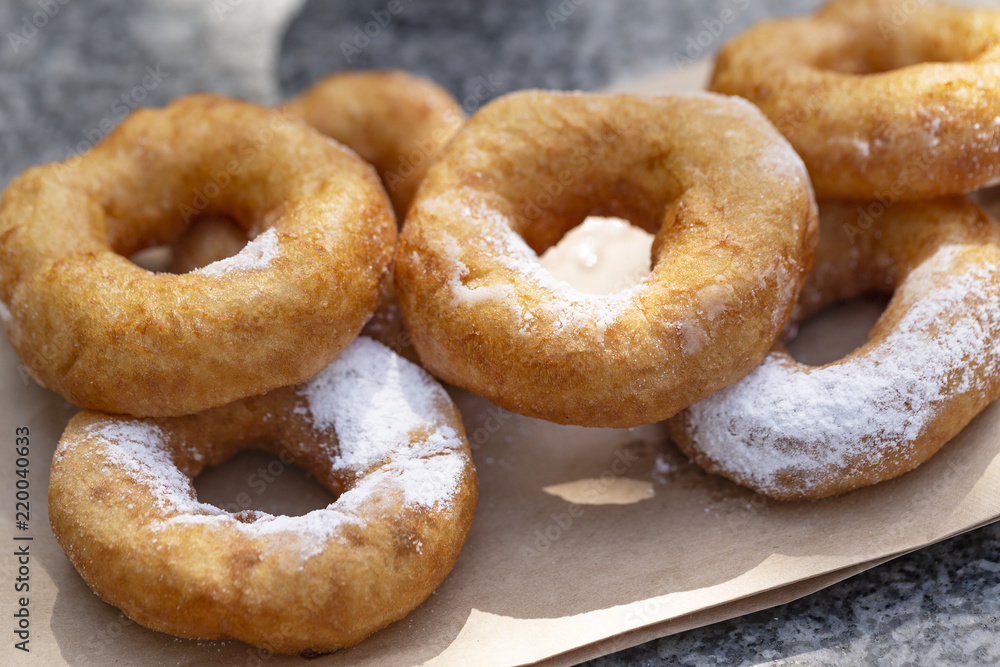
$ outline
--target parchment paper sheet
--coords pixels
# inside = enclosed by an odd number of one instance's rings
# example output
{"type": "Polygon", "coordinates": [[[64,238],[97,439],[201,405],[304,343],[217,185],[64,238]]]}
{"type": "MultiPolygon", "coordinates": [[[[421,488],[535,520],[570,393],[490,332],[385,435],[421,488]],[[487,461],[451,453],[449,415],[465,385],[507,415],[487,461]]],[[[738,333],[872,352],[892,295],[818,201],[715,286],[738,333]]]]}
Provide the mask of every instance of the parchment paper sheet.
{"type": "MultiPolygon", "coordinates": [[[[468,542],[453,572],[433,596],[405,619],[353,648],[310,661],[314,665],[511,665],[542,661],[565,665],[647,640],[790,601],[898,555],[1000,518],[1000,408],[993,404],[928,463],[900,479],[823,502],[780,504],[700,472],[667,443],[662,424],[620,431],[564,427],[512,415],[462,391],[453,391],[466,419],[480,477],[480,505],[468,542]]],[[[64,424],[76,409],[30,380],[5,341],[0,344],[0,445],[8,452],[0,458],[0,541],[4,542],[0,573],[3,628],[9,627],[18,595],[12,591],[16,570],[13,536],[30,536],[30,655],[12,649],[13,638],[6,629],[1,662],[32,665],[84,664],[304,664],[299,657],[270,656],[239,642],[198,642],[147,631],[98,599],[81,580],[51,535],[44,500],[51,456],[64,424]],[[28,425],[31,439],[31,518],[28,532],[14,529],[14,430],[28,425]]],[[[309,493],[305,508],[318,506],[316,487],[295,483],[295,471],[270,472],[267,493],[256,494],[269,459],[249,455],[212,480],[211,499],[221,506],[249,495],[257,501],[271,496],[271,508],[302,506],[301,498],[273,499],[277,488],[309,493]]],[[[649,78],[620,87],[659,89],[699,86],[705,69],[649,78]]],[[[861,327],[847,315],[836,315],[831,326],[861,327]]],[[[823,347],[823,335],[816,335],[814,346],[823,347]]]]}

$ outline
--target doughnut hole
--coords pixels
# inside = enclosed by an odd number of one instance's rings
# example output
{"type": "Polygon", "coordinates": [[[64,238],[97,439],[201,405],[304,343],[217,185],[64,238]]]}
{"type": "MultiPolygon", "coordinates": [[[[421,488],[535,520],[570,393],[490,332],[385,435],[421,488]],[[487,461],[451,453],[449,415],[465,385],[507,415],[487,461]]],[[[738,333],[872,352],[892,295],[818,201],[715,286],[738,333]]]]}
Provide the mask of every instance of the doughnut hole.
{"type": "MultiPolygon", "coordinates": [[[[636,151],[623,136],[623,127],[612,122],[605,126],[560,128],[559,133],[573,135],[574,148],[567,151],[550,151],[537,162],[540,170],[504,169],[505,178],[489,183],[503,201],[513,228],[539,256],[543,266],[554,276],[589,294],[608,294],[622,291],[648,277],[661,247],[668,242],[679,202],[685,197],[689,184],[663,164],[670,159],[670,148],[658,144],[649,146],[647,151],[636,151]]],[[[533,138],[525,137],[520,149],[534,152],[539,147],[533,138]]],[[[537,161],[530,154],[525,160],[537,161]]]]}
{"type": "Polygon", "coordinates": [[[150,271],[180,274],[189,272],[238,253],[248,242],[247,232],[231,217],[222,215],[207,215],[196,218],[186,227],[178,238],[167,244],[159,244],[144,248],[129,255],[128,259],[137,265],[150,271]]]}
{"type": "Polygon", "coordinates": [[[555,277],[568,283],[582,292],[593,294],[607,294],[621,291],[642,281],[650,272],[653,235],[622,218],[614,217],[588,216],[582,223],[567,232],[557,243],[546,250],[540,258],[542,265],[555,277]]]}
{"type": "Polygon", "coordinates": [[[202,267],[240,252],[249,240],[246,232],[234,219],[224,216],[215,215],[202,217],[194,221],[174,243],[172,247],[172,273],[185,273],[202,267]]]}
{"type": "Polygon", "coordinates": [[[786,344],[788,351],[798,362],[812,366],[820,366],[838,361],[860,347],[866,342],[869,332],[888,305],[888,297],[874,293],[829,306],[810,316],[792,330],[793,337],[786,344]]]}
{"type": "Polygon", "coordinates": [[[155,273],[172,272],[173,251],[170,245],[155,245],[136,251],[127,257],[132,263],[148,271],[155,273]]]}
{"type": "MultiPolygon", "coordinates": [[[[672,170],[661,164],[669,158],[669,149],[658,145],[649,147],[649,155],[638,155],[620,139],[621,128],[608,127],[591,131],[579,128],[575,150],[546,156],[539,160],[546,166],[537,173],[527,170],[503,170],[509,179],[490,183],[499,196],[516,208],[510,211],[514,229],[539,256],[589,217],[609,218],[625,221],[651,234],[660,234],[672,218],[675,206],[686,190],[672,170]]],[[[536,147],[535,141],[524,140],[528,148],[536,147]]]]}
{"type": "Polygon", "coordinates": [[[274,515],[300,516],[329,505],[336,500],[336,496],[323,486],[307,471],[294,463],[266,451],[257,449],[241,450],[223,463],[206,468],[192,480],[199,500],[235,514],[250,510],[258,510],[274,515]]]}

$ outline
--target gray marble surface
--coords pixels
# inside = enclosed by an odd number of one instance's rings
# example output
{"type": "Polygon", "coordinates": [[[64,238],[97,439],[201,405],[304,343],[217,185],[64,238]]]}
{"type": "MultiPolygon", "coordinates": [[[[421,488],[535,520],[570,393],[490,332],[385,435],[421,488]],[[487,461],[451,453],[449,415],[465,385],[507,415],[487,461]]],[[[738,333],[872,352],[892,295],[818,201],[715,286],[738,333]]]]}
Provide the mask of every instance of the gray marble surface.
{"type": "MultiPolygon", "coordinates": [[[[99,137],[103,120],[119,121],[126,105],[160,105],[179,95],[209,89],[268,104],[300,90],[326,72],[349,67],[403,67],[434,78],[462,99],[476,95],[479,77],[493,77],[488,97],[528,86],[592,89],[620,77],[640,75],[715,50],[725,38],[765,15],[811,11],[817,0],[743,0],[612,2],[593,0],[534,2],[526,0],[481,3],[401,1],[402,9],[364,40],[352,41],[389,3],[303,3],[297,0],[146,0],[127,4],[104,0],[6,0],[0,12],[0,187],[30,165],[71,156],[99,137]],[[731,15],[728,25],[716,20],[731,15]]],[[[793,603],[654,641],[592,662],[597,665],[641,664],[656,665],[1000,664],[1000,524],[994,524],[900,558],[793,603]]]]}

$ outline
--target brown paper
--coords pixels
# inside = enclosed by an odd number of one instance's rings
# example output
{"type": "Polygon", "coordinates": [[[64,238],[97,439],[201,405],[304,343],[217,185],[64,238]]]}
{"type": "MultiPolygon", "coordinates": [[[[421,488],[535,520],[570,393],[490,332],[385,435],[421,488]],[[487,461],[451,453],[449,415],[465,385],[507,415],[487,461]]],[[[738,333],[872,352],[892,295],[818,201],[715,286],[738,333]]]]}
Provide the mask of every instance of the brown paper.
{"type": "MultiPolygon", "coordinates": [[[[543,661],[565,665],[650,639],[787,602],[898,555],[1000,518],[1000,408],[993,404],[927,464],[899,479],[836,498],[806,503],[778,503],[701,472],[668,444],[662,424],[623,430],[565,427],[510,414],[477,397],[455,390],[473,446],[480,479],[480,503],[468,542],[453,572],[429,600],[405,619],[352,648],[314,660],[313,665],[379,665],[442,664],[512,665],[543,661]]],[[[7,454],[0,459],[4,552],[30,543],[30,655],[13,649],[14,636],[6,635],[3,662],[19,664],[302,664],[298,657],[273,656],[241,643],[184,640],[143,629],[100,600],[85,585],[58,546],[48,526],[45,499],[47,472],[58,436],[75,408],[30,380],[5,341],[0,346],[0,431],[7,454]],[[28,426],[31,445],[29,530],[17,531],[14,521],[14,439],[17,426],[28,426]],[[34,538],[17,544],[14,536],[34,538]]],[[[264,509],[304,511],[326,502],[322,492],[290,470],[277,474],[260,495],[257,473],[270,459],[246,455],[197,483],[202,495],[223,507],[249,496],[264,509]],[[278,489],[296,496],[278,498],[278,489]]],[[[806,358],[829,353],[822,332],[850,330],[854,341],[872,317],[856,308],[833,313],[798,345],[806,358]]],[[[644,90],[699,86],[705,68],[630,83],[625,87],[644,90]]],[[[9,622],[18,607],[12,588],[18,566],[9,555],[0,560],[0,579],[7,589],[0,612],[9,622]]]]}

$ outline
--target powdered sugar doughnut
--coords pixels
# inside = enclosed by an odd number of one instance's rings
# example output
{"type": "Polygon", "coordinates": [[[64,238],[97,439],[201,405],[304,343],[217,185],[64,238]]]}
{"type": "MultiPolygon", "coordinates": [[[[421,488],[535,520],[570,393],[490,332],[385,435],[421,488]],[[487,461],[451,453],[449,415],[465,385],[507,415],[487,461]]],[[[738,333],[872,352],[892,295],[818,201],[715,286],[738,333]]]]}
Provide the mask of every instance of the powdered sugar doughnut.
{"type": "Polygon", "coordinates": [[[436,375],[518,413],[568,424],[627,427],[661,420],[741,377],[758,363],[786,323],[811,260],[816,234],[816,211],[805,168],[788,144],[750,103],[707,93],[656,97],[527,91],[508,95],[488,104],[472,117],[431,167],[408,214],[396,254],[396,279],[403,319],[423,363],[436,375]],[[542,268],[538,255],[588,216],[620,217],[655,234],[652,274],[638,284],[612,294],[584,294],[542,268]]]}
{"type": "Polygon", "coordinates": [[[444,390],[426,372],[364,336],[352,343],[335,362],[306,383],[189,416],[158,419],[135,419],[84,410],[70,421],[54,456],[49,489],[49,513],[55,535],[84,580],[103,598],[143,626],[185,637],[208,639],[235,638],[279,653],[324,652],[353,644],[408,613],[434,591],[454,565],[472,521],[478,485],[460,417],[444,390]],[[218,464],[247,447],[260,447],[292,459],[339,497],[333,504],[298,517],[276,516],[252,510],[235,514],[198,502],[190,480],[206,467],[218,464]]]}
{"type": "Polygon", "coordinates": [[[1000,10],[972,9],[925,2],[900,3],[896,0],[842,0],[829,3],[813,17],[779,19],[763,22],[726,44],[719,54],[710,86],[714,91],[743,96],[761,108],[797,150],[808,167],[817,196],[901,201],[968,192],[1000,180],[1000,119],[996,101],[1000,96],[1000,10]]]}
{"type": "Polygon", "coordinates": [[[30,169],[11,184],[0,203],[0,300],[9,305],[8,338],[26,367],[46,386],[84,407],[143,416],[186,414],[301,381],[321,370],[354,338],[377,304],[389,268],[396,230],[390,204],[370,165],[302,123],[256,106],[209,94],[180,99],[164,109],[136,111],[103,141],[75,161],[30,169]],[[251,240],[238,254],[184,275],[153,274],[125,259],[141,248],[168,243],[179,237],[188,221],[202,214],[232,216],[251,240]]]}
{"type": "Polygon", "coordinates": [[[803,290],[797,319],[838,300],[850,299],[871,290],[895,292],[864,345],[839,361],[818,368],[799,364],[779,345],[747,377],[683,411],[670,422],[671,434],[681,449],[705,469],[777,499],[822,498],[899,476],[926,461],[1000,393],[1000,229],[981,208],[961,198],[914,204],[896,204],[873,219],[863,203],[821,203],[821,239],[812,274],[803,290]],[[860,236],[844,233],[851,227],[864,230],[860,236]]]}

